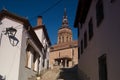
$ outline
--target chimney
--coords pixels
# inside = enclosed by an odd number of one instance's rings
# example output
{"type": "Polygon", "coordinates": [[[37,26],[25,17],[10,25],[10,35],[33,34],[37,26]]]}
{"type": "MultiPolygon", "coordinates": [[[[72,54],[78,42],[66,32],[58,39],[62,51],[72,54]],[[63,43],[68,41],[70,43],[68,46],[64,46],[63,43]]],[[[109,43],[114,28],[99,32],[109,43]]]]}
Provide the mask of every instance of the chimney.
{"type": "Polygon", "coordinates": [[[42,16],[38,16],[37,22],[37,26],[43,25],[42,24],[42,16]]]}

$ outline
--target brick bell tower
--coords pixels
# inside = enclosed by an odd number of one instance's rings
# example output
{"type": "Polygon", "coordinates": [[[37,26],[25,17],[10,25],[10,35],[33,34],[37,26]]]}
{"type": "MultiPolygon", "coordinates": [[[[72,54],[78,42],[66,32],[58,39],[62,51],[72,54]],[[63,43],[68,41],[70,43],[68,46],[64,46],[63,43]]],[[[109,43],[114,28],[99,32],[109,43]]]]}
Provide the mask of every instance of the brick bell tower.
{"type": "Polygon", "coordinates": [[[51,45],[50,53],[50,57],[49,62],[51,67],[60,66],[58,67],[68,68],[72,67],[78,64],[78,49],[77,44],[78,46],[77,40],[73,40],[72,37],[72,30],[69,25],[68,22],[68,18],[66,13],[66,9],[64,9],[64,13],[62,21],[62,24],[58,30],[58,37],[57,44],[56,44],[52,46],[51,45]]]}
{"type": "Polygon", "coordinates": [[[64,14],[62,22],[62,25],[58,31],[58,40],[57,44],[66,43],[67,42],[71,42],[72,40],[72,31],[68,24],[68,21],[66,13],[66,7],[64,10],[64,14]]]}

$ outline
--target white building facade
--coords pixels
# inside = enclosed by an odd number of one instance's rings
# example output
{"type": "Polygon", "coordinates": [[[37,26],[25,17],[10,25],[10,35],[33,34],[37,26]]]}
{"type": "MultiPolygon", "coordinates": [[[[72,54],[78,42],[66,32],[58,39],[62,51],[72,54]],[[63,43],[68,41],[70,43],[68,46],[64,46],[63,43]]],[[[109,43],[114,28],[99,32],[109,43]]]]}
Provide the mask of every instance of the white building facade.
{"type": "Polygon", "coordinates": [[[120,68],[119,70],[120,64],[120,53],[120,35],[119,37],[120,31],[119,32],[120,28],[120,1],[118,0],[79,0],[79,2],[76,14],[75,22],[74,26],[78,28],[78,34],[79,42],[78,40],[79,46],[79,51],[78,49],[79,55],[78,71],[80,79],[81,80],[119,80],[120,78],[119,73],[120,75],[120,68]]]}
{"type": "Polygon", "coordinates": [[[6,10],[2,10],[0,13],[0,80],[30,80],[32,78],[36,78],[36,74],[39,74],[39,72],[41,69],[41,65],[43,61],[43,45],[42,45],[27,19],[21,17],[9,12],[6,10]]]}
{"type": "Polygon", "coordinates": [[[37,35],[37,36],[42,44],[43,45],[43,49],[44,53],[43,56],[44,54],[43,61],[44,62],[42,68],[44,69],[48,69],[49,67],[49,56],[51,43],[48,35],[47,30],[45,26],[44,24],[43,26],[42,20],[42,16],[38,16],[37,22],[37,26],[36,26],[33,28],[35,32],[37,35]]]}

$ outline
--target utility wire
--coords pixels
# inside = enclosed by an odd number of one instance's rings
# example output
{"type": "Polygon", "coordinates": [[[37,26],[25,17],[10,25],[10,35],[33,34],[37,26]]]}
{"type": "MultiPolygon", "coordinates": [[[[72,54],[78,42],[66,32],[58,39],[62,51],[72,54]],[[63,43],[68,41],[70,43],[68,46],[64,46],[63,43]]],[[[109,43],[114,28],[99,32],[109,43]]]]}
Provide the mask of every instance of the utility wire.
{"type": "MultiPolygon", "coordinates": [[[[54,8],[64,0],[58,0],[57,2],[52,5],[42,12],[38,14],[39,15],[43,15],[47,13],[49,11],[54,8]]],[[[34,16],[29,19],[30,21],[35,20],[33,19],[37,17],[37,16],[36,14],[36,16],[34,16]]],[[[20,29],[22,28],[17,28],[21,25],[19,25],[14,28],[16,29],[20,29]]],[[[2,1],[4,4],[3,0],[2,1]]]]}
{"type": "MultiPolygon", "coordinates": [[[[37,15],[30,18],[28,19],[31,21],[35,19],[38,15],[43,15],[47,13],[49,11],[54,8],[64,0],[58,0],[57,2],[53,4],[42,12],[37,15]]],[[[4,6],[4,2],[5,1],[1,0],[3,4],[4,6]]],[[[5,6],[2,7],[5,8],[5,6]]]]}
{"type": "Polygon", "coordinates": [[[59,3],[60,5],[60,2],[64,1],[62,0],[58,0],[56,3],[51,6],[41,13],[41,15],[43,15],[53,8],[57,6],[59,3]]]}
{"type": "MultiPolygon", "coordinates": [[[[49,11],[54,8],[64,0],[58,0],[57,2],[52,5],[42,12],[37,15],[43,15],[47,13],[49,11]]],[[[31,21],[38,16],[34,16],[29,19],[31,21]]]]}
{"type": "MultiPolygon", "coordinates": [[[[33,17],[27,19],[30,21],[32,21],[39,15],[43,16],[45,14],[49,11],[53,9],[54,8],[64,0],[58,0],[57,2],[53,4],[42,12],[37,14],[36,16],[31,16],[33,17]]],[[[4,4],[3,0],[2,0],[3,4],[4,4]]],[[[17,25],[16,27],[18,27],[17,25]]]]}

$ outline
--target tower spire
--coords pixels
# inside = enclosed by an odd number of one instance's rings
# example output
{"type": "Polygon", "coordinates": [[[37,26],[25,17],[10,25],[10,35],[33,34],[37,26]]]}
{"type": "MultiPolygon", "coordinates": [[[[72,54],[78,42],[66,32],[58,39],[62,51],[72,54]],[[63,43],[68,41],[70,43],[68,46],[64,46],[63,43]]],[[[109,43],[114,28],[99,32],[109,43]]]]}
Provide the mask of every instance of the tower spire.
{"type": "Polygon", "coordinates": [[[64,12],[62,21],[62,25],[58,32],[58,44],[72,41],[72,31],[68,24],[68,20],[66,12],[66,8],[64,8],[64,12]]]}
{"type": "Polygon", "coordinates": [[[64,17],[68,16],[66,14],[66,8],[64,8],[64,17]]]}
{"type": "Polygon", "coordinates": [[[68,27],[68,21],[66,12],[66,8],[64,8],[64,14],[62,22],[62,29],[64,27],[68,27]]]}

